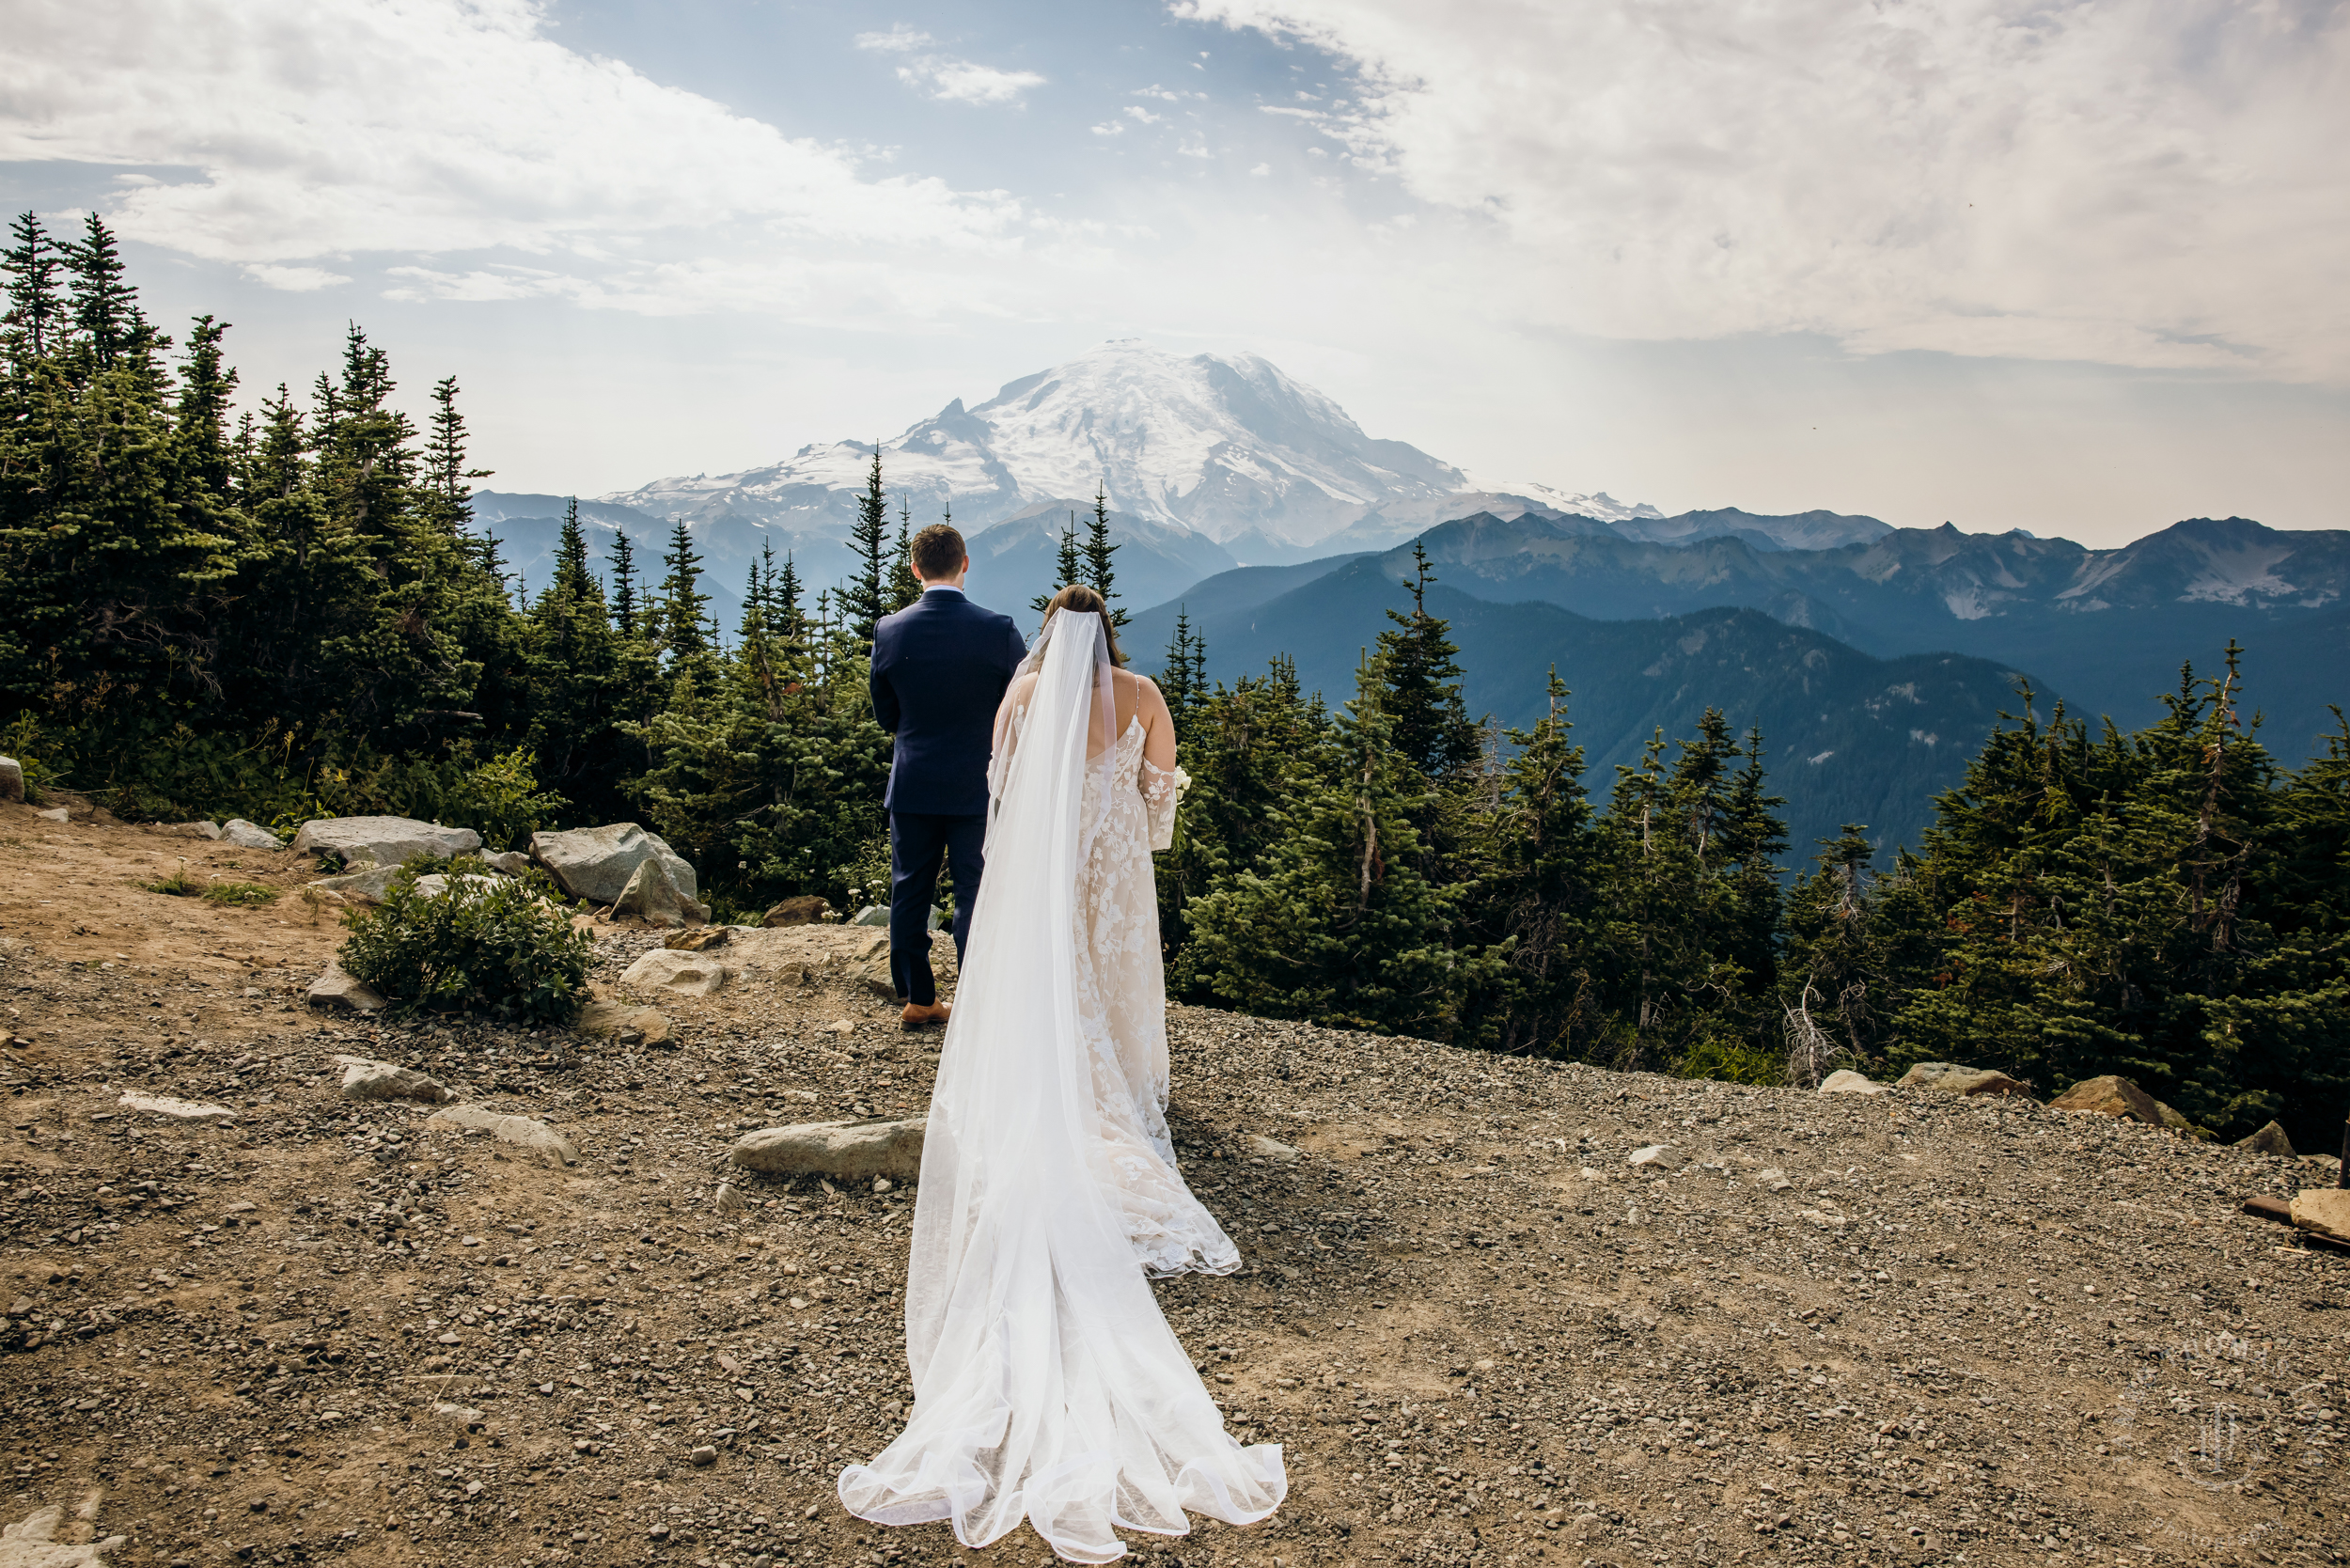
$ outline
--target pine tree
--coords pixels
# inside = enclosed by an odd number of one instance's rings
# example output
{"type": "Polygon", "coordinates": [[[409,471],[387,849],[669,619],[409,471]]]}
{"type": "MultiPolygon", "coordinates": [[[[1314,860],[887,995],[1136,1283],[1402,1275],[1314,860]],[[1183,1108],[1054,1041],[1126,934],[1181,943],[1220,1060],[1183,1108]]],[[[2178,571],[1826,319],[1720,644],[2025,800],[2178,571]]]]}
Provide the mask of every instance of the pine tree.
{"type": "Polygon", "coordinates": [[[1041,616],[1049,611],[1053,599],[1062,588],[1086,582],[1076,534],[1073,510],[1060,539],[1056,560],[1056,582],[1052,589],[1032,599],[1030,607],[1041,616]]]}
{"type": "Polygon", "coordinates": [[[1185,606],[1181,604],[1158,684],[1172,719],[1179,745],[1190,738],[1193,711],[1208,695],[1205,664],[1204,639],[1192,631],[1185,606]]]}
{"type": "Polygon", "coordinates": [[[852,576],[841,591],[841,609],[856,640],[870,648],[878,620],[893,609],[889,599],[887,557],[889,542],[880,441],[875,441],[867,489],[857,501],[857,517],[849,541],[854,562],[852,576]]]}
{"type": "Polygon", "coordinates": [[[34,212],[27,211],[10,224],[11,247],[0,259],[0,269],[8,273],[6,322],[10,355],[19,375],[24,374],[30,361],[45,357],[55,351],[64,308],[56,287],[62,249],[43,227],[34,212]]]}
{"type": "Polygon", "coordinates": [[[174,422],[185,475],[194,485],[217,502],[228,499],[235,464],[227,424],[230,402],[238,380],[236,371],[224,364],[220,342],[227,325],[208,315],[196,318],[190,334],[174,422]]]}
{"type": "Polygon", "coordinates": [[[113,234],[94,211],[86,216],[84,240],[62,246],[63,259],[70,279],[67,304],[73,326],[99,369],[112,368],[124,349],[134,342],[140,325],[135,307],[135,290],[125,281],[125,269],[113,234]]]}
{"type": "Polygon", "coordinates": [[[1107,606],[1110,622],[1114,628],[1123,629],[1129,622],[1128,612],[1117,606],[1118,596],[1114,588],[1113,556],[1123,545],[1111,542],[1104,493],[1097,489],[1092,515],[1087,525],[1087,536],[1083,548],[1083,580],[1098,591],[1107,606]]]}
{"type": "Polygon", "coordinates": [[[622,636],[634,638],[640,635],[640,609],[633,556],[633,543],[624,529],[616,529],[609,555],[612,590],[611,603],[613,626],[622,636]]]}
{"type": "Polygon", "coordinates": [[[460,388],[453,374],[433,384],[431,391],[432,409],[425,448],[422,488],[438,521],[454,534],[469,529],[473,522],[472,480],[491,477],[492,469],[467,467],[469,436],[464,417],[456,406],[460,388]]]}
{"type": "Polygon", "coordinates": [[[1389,685],[1383,704],[1388,713],[1396,745],[1418,770],[1432,777],[1446,777],[1474,769],[1481,760],[1483,750],[1478,728],[1467,716],[1461,690],[1463,675],[1446,621],[1426,611],[1425,591],[1435,581],[1423,544],[1414,541],[1415,576],[1409,586],[1414,606],[1409,616],[1390,609],[1386,614],[1397,629],[1379,634],[1380,663],[1389,685]]]}
{"type": "Polygon", "coordinates": [[[666,573],[662,583],[658,610],[661,644],[673,662],[696,657],[708,651],[711,645],[704,619],[710,598],[697,588],[702,565],[684,519],[675,519],[669,549],[662,557],[666,573]]]}
{"type": "Polygon", "coordinates": [[[582,605],[592,600],[597,601],[599,618],[603,617],[602,591],[589,566],[585,532],[579,519],[576,496],[568,499],[559,535],[554,579],[550,591],[566,604],[582,605]]]}
{"type": "MultiPolygon", "coordinates": [[[[889,583],[885,598],[891,613],[910,605],[921,596],[922,585],[914,572],[911,560],[910,505],[901,497],[900,525],[897,532],[889,583]]],[[[951,525],[950,508],[946,520],[951,525]]]]}

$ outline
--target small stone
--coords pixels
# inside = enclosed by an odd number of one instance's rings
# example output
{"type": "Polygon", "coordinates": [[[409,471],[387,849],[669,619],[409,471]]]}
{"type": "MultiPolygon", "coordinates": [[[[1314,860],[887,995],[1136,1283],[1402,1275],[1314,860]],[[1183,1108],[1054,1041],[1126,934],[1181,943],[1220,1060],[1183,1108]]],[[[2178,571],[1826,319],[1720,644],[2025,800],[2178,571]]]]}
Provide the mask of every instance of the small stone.
{"type": "Polygon", "coordinates": [[[661,987],[686,996],[710,996],[723,987],[730,977],[730,971],[712,957],[664,948],[650,950],[635,961],[620,977],[621,984],[647,987],[661,987]]]}
{"type": "Polygon", "coordinates": [[[70,816],[67,808],[58,807],[55,808],[37,809],[35,815],[43,820],[62,823],[70,822],[70,816]]]}
{"type": "Polygon", "coordinates": [[[717,1458],[717,1450],[713,1446],[702,1445],[693,1449],[688,1455],[690,1461],[696,1467],[705,1467],[714,1465],[717,1458]]]}
{"type": "Polygon", "coordinates": [[[655,1010],[611,1000],[596,1000],[588,1003],[573,1025],[577,1031],[594,1038],[618,1040],[625,1043],[657,1043],[669,1039],[670,1024],[664,1014],[655,1010]]]}
{"type": "Polygon", "coordinates": [[[259,825],[243,819],[230,819],[220,827],[220,840],[240,848],[277,851],[286,847],[282,840],[259,825]]]}
{"type": "Polygon", "coordinates": [[[682,932],[666,938],[663,945],[666,949],[689,952],[703,952],[728,945],[731,935],[731,928],[721,925],[702,928],[682,932]]]}
{"type": "Polygon", "coordinates": [[[340,1054],[333,1059],[345,1069],[340,1090],[343,1097],[357,1100],[400,1100],[442,1104],[457,1099],[455,1093],[436,1080],[421,1073],[391,1063],[340,1054]]]}
{"type": "Polygon", "coordinates": [[[387,1005],[384,998],[371,987],[345,971],[337,960],[330,960],[323,973],[306,991],[306,1001],[312,1007],[370,1012],[381,1011],[387,1005]]]}
{"type": "Polygon", "coordinates": [[[1667,1170],[1677,1168],[1685,1163],[1684,1157],[1670,1145],[1653,1144],[1636,1150],[1628,1156],[1627,1164],[1633,1167],[1667,1170]]]}
{"type": "Polygon", "coordinates": [[[222,836],[222,828],[212,822],[200,820],[162,825],[156,830],[177,837],[199,838],[208,840],[218,840],[222,836]]]}
{"type": "Polygon", "coordinates": [[[1825,1093],[1857,1093],[1867,1095],[1875,1095],[1888,1092],[1890,1087],[1875,1081],[1854,1070],[1843,1069],[1830,1074],[1820,1084],[1820,1091],[1825,1093]]]}
{"type": "Polygon", "coordinates": [[[2116,1074],[2106,1074],[2078,1082],[2049,1102],[2050,1109],[2096,1114],[2133,1120],[2151,1125],[2162,1125],[2159,1104],[2133,1081],[2116,1074]]]}
{"type": "Polygon", "coordinates": [[[2238,1142],[2235,1147],[2256,1152],[2288,1159],[2296,1158],[2296,1152],[2287,1134],[2278,1121],[2272,1120],[2252,1134],[2238,1142]]]}
{"type": "Polygon", "coordinates": [[[224,1121],[233,1119],[237,1113],[229,1106],[190,1101],[174,1097],[126,1092],[117,1102],[119,1106],[134,1112],[181,1121],[224,1121]]]}
{"type": "Polygon", "coordinates": [[[1920,1062],[1910,1068],[1894,1087],[1935,1089],[1967,1097],[1989,1095],[2030,1098],[2024,1084],[1999,1071],[1942,1062],[1920,1062]]]}
{"type": "Polygon", "coordinates": [[[719,1212],[725,1214],[740,1213],[750,1207],[747,1201],[730,1183],[722,1182],[717,1188],[713,1200],[713,1207],[719,1212]]]}
{"type": "Polygon", "coordinates": [[[483,1423],[486,1419],[483,1411],[446,1402],[435,1402],[431,1407],[431,1415],[437,1419],[470,1429],[483,1423]]]}
{"type": "Polygon", "coordinates": [[[885,1194],[893,1190],[893,1184],[886,1177],[875,1177],[872,1189],[876,1195],[885,1194]]]}
{"type": "Polygon", "coordinates": [[[857,1180],[880,1176],[911,1183],[919,1176],[925,1121],[917,1119],[902,1121],[835,1121],[766,1128],[744,1135],[734,1143],[729,1158],[737,1168],[771,1174],[787,1175],[815,1174],[857,1180]]]}
{"type": "Polygon", "coordinates": [[[542,1122],[527,1117],[499,1113],[478,1105],[459,1105],[438,1111],[424,1123],[428,1129],[443,1128],[489,1131],[499,1142],[521,1148],[552,1168],[575,1164],[579,1157],[575,1144],[542,1122]]]}
{"type": "Polygon", "coordinates": [[[519,851],[483,852],[478,858],[495,870],[509,876],[519,877],[528,871],[532,864],[527,854],[519,851]]]}
{"type": "Polygon", "coordinates": [[[761,923],[765,928],[780,928],[819,923],[830,913],[829,902],[821,896],[807,895],[784,900],[770,907],[763,917],[761,923]]]}
{"type": "Polygon", "coordinates": [[[1301,1151],[1262,1135],[1252,1135],[1249,1141],[1250,1150],[1255,1154],[1283,1164],[1295,1163],[1301,1156],[1301,1151]]]}
{"type": "Polygon", "coordinates": [[[854,926],[886,928],[890,922],[888,907],[880,905],[869,905],[857,913],[849,923],[854,926]]]}
{"type": "Polygon", "coordinates": [[[1756,1184],[1773,1191],[1786,1191],[1794,1184],[1782,1169],[1778,1168],[1766,1168],[1757,1173],[1754,1179],[1756,1184]]]}

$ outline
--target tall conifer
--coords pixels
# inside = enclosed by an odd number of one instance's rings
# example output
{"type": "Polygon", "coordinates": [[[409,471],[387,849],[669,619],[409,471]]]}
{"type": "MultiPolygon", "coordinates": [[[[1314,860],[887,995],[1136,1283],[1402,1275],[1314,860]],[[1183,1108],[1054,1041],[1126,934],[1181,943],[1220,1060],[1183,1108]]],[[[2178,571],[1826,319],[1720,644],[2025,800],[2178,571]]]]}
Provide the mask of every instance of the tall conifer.
{"type": "Polygon", "coordinates": [[[880,441],[875,441],[866,491],[857,499],[857,515],[849,541],[854,561],[851,578],[841,588],[841,610],[853,636],[870,648],[878,620],[890,611],[888,554],[889,538],[880,441]]]}

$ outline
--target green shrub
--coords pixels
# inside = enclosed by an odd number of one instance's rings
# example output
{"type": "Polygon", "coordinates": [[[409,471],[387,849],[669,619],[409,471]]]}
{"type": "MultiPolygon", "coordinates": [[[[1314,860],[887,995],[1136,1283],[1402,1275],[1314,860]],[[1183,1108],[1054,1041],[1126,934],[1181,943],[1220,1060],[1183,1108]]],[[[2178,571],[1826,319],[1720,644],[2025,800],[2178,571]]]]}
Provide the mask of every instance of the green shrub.
{"type": "Polygon", "coordinates": [[[340,952],[343,968],[382,994],[399,1011],[483,1011],[531,1022],[568,1025],[588,1000],[585,981],[594,961],[592,937],[572,928],[564,911],[542,901],[544,876],[483,882],[452,880],[436,895],[420,894],[414,872],[396,879],[376,909],[345,917],[348,936],[340,952]]]}
{"type": "Polygon", "coordinates": [[[178,861],[177,870],[161,878],[138,885],[146,890],[169,896],[196,897],[205,893],[207,885],[201,878],[190,873],[185,859],[178,861]]]}
{"type": "Polygon", "coordinates": [[[244,882],[215,883],[202,892],[203,899],[213,903],[244,907],[260,907],[273,902],[280,895],[277,889],[259,884],[244,882]]]}

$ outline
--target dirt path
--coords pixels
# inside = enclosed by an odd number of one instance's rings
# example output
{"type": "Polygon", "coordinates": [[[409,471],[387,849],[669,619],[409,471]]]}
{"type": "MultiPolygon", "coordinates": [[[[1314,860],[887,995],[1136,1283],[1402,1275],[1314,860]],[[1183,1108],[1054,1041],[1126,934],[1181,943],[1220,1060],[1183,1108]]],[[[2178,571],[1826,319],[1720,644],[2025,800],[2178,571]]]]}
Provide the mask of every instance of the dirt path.
{"type": "MultiPolygon", "coordinates": [[[[1251,1260],[1243,1276],[1166,1283],[1160,1298],[1244,1436],[1285,1444],[1293,1493],[1267,1526],[1129,1541],[1140,1560],[1166,1563],[2349,1562],[2350,1258],[2234,1212],[2248,1192],[2287,1192],[2307,1171],[2123,1123],[1928,1095],[1826,1096],[1602,1074],[1178,1008],[1174,1122],[1189,1173],[1251,1260]],[[1670,1169],[1626,1164],[1651,1143],[1672,1146],[1670,1169]]],[[[755,969],[710,999],[658,1001],[674,1027],[664,1045],[622,1048],[461,1020],[411,1029],[312,1012],[300,999],[338,934],[302,902],[292,857],[0,809],[0,1458],[14,1476],[6,1519],[60,1503],[85,1536],[126,1536],[108,1562],[677,1563],[1038,1562],[1033,1534],[966,1554],[937,1526],[884,1531],[844,1517],[830,1490],[840,1466],[879,1447],[907,1397],[899,1321],[909,1194],[746,1183],[747,1211],[717,1213],[713,1187],[738,1131],[780,1121],[919,1113],[936,1058],[854,978],[809,986],[755,969]],[[579,1164],[549,1168],[483,1137],[425,1131],[426,1109],[344,1101],[332,1058],[344,1051],[416,1066],[472,1100],[546,1120],[579,1146],[579,1164]],[[197,876],[283,889],[258,908],[142,891],[183,859],[197,876]],[[126,1090],[228,1105],[228,1123],[171,1122],[124,1109],[126,1090]]],[[[654,937],[609,931],[607,979],[654,937]]]]}

